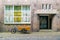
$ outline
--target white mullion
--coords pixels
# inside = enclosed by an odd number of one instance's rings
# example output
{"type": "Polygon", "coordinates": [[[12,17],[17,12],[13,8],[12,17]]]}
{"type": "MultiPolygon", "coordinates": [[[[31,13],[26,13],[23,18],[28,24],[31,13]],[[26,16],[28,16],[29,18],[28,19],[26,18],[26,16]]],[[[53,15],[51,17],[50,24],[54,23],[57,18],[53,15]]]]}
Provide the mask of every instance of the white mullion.
{"type": "Polygon", "coordinates": [[[5,6],[4,7],[4,22],[6,23],[5,17],[6,19],[8,16],[6,18],[6,14],[7,14],[5,6]]]}
{"type": "Polygon", "coordinates": [[[48,10],[50,8],[51,10],[52,8],[51,4],[48,4],[48,10]]]}
{"type": "Polygon", "coordinates": [[[27,17],[29,22],[31,21],[31,19],[30,21],[31,17],[27,17]]]}
{"type": "Polygon", "coordinates": [[[21,4],[21,10],[22,14],[21,15],[21,19],[22,21],[20,22],[23,22],[23,9],[22,11],[23,6],[21,4]]]}
{"type": "Polygon", "coordinates": [[[49,8],[47,9],[50,9],[50,4],[48,4],[49,8]]]}
{"type": "Polygon", "coordinates": [[[14,4],[13,6],[13,24],[14,22],[14,4]]]}
{"type": "MultiPolygon", "coordinates": [[[[23,16],[22,5],[21,5],[21,12],[22,12],[22,14],[21,14],[21,20],[23,20],[22,16],[23,16]]],[[[22,21],[21,22],[22,22],[22,21]]]]}
{"type": "Polygon", "coordinates": [[[50,3],[49,6],[50,4],[50,9],[52,9],[52,5],[50,3]]]}
{"type": "Polygon", "coordinates": [[[47,9],[49,9],[49,4],[47,4],[47,9]]]}
{"type": "Polygon", "coordinates": [[[52,8],[52,3],[51,5],[51,10],[52,8]]]}
{"type": "Polygon", "coordinates": [[[46,7],[44,3],[43,9],[46,9],[44,8],[46,7]]]}
{"type": "Polygon", "coordinates": [[[30,7],[30,23],[31,21],[31,14],[32,16],[31,11],[31,4],[30,7]]]}
{"type": "Polygon", "coordinates": [[[27,17],[27,19],[30,23],[31,16],[30,18],[31,14],[31,6],[30,9],[28,13],[29,13],[27,17]]]}
{"type": "Polygon", "coordinates": [[[28,21],[28,15],[27,17],[27,23],[28,21]]]}

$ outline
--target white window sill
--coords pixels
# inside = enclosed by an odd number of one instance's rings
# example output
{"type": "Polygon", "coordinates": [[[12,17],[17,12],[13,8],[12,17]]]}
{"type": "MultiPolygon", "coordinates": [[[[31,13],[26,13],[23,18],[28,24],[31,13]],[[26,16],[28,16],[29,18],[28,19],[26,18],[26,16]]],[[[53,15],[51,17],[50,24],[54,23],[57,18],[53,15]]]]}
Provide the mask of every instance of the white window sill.
{"type": "Polygon", "coordinates": [[[12,23],[8,22],[10,23],[3,23],[6,24],[31,24],[31,22],[18,22],[12,23]]]}

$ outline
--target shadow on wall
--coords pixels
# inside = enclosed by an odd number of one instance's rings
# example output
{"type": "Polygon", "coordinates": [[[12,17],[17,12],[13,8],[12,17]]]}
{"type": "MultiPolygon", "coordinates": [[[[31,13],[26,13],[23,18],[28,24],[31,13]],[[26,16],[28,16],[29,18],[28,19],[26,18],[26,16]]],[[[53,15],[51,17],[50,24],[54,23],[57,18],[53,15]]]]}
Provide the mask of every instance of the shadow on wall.
{"type": "Polygon", "coordinates": [[[0,32],[4,31],[3,30],[3,24],[5,23],[0,22],[0,32]]]}
{"type": "Polygon", "coordinates": [[[53,31],[60,31],[60,17],[59,19],[60,15],[58,14],[56,14],[53,18],[52,23],[52,27],[53,31]]]}

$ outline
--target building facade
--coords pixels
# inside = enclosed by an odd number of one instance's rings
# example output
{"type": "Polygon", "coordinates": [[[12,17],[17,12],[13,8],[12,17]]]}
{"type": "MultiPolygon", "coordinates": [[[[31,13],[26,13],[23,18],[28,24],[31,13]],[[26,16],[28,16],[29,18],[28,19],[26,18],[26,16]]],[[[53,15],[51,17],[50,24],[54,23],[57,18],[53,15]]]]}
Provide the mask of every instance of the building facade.
{"type": "Polygon", "coordinates": [[[0,0],[0,31],[10,31],[12,28],[25,25],[30,26],[31,30],[31,31],[35,31],[36,32],[42,29],[49,29],[53,31],[60,31],[60,0],[0,0]]]}

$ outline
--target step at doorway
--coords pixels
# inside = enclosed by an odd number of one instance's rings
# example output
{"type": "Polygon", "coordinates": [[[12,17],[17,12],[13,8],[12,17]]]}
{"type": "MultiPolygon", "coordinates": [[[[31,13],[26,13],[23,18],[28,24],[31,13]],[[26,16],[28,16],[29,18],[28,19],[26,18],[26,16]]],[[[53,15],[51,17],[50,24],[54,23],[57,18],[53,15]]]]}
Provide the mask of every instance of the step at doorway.
{"type": "Polygon", "coordinates": [[[52,32],[52,30],[48,29],[50,30],[46,29],[42,29],[38,32],[52,32]]]}

